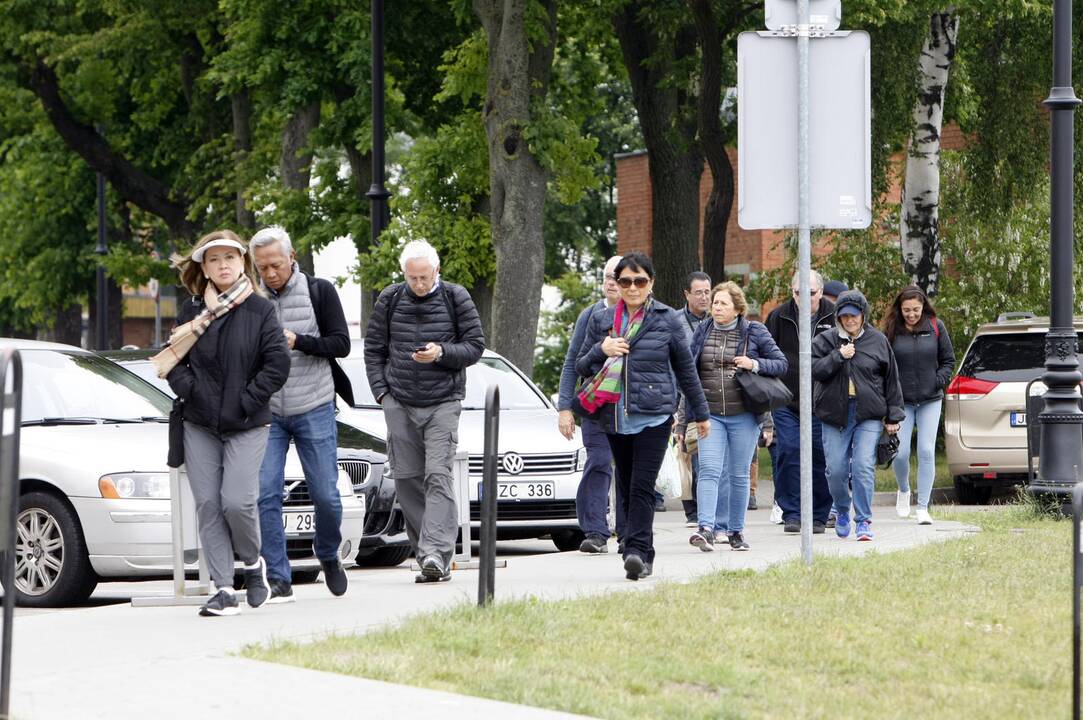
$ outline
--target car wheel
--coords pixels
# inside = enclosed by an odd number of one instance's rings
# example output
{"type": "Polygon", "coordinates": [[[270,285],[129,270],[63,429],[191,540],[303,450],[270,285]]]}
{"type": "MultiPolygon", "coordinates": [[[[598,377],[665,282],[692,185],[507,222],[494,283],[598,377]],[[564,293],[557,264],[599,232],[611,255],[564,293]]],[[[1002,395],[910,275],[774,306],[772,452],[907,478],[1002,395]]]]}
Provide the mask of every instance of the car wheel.
{"type": "Polygon", "coordinates": [[[554,544],[560,552],[565,552],[578,550],[585,537],[584,533],[579,530],[564,530],[566,531],[555,532],[551,535],[554,544]]]}
{"type": "Polygon", "coordinates": [[[993,489],[989,486],[977,486],[962,476],[953,476],[956,500],[960,504],[969,505],[984,504],[988,503],[993,489]]]}
{"type": "Polygon", "coordinates": [[[19,605],[29,607],[61,607],[84,602],[96,587],[98,579],[91,566],[80,524],[74,510],[57,496],[44,492],[30,492],[20,497],[16,529],[15,578],[16,598],[19,605]]]}
{"type": "Polygon", "coordinates": [[[311,584],[316,582],[321,571],[318,569],[313,570],[291,570],[292,584],[296,585],[311,584]]]}
{"type": "Polygon", "coordinates": [[[371,552],[363,555],[359,553],[356,558],[356,562],[359,566],[368,567],[394,567],[399,565],[411,556],[411,548],[407,545],[404,546],[398,546],[380,547],[375,549],[371,552]]]}

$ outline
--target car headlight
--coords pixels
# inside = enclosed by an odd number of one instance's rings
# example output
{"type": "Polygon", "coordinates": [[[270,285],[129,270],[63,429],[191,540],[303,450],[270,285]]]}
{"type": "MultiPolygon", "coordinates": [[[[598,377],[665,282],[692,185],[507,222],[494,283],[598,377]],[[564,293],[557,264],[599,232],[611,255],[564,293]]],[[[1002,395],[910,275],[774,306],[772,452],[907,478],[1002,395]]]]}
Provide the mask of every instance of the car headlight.
{"type": "Polygon", "coordinates": [[[336,485],[341,497],[352,497],[354,494],[353,484],[347,472],[341,468],[338,468],[338,473],[336,485]]]}
{"type": "Polygon", "coordinates": [[[587,451],[585,447],[583,447],[577,450],[575,458],[575,470],[579,471],[584,470],[587,459],[587,451]]]}
{"type": "Polygon", "coordinates": [[[142,498],[165,499],[170,498],[170,484],[169,475],[165,473],[117,473],[103,476],[98,481],[99,490],[103,498],[114,499],[129,499],[142,498]]]}

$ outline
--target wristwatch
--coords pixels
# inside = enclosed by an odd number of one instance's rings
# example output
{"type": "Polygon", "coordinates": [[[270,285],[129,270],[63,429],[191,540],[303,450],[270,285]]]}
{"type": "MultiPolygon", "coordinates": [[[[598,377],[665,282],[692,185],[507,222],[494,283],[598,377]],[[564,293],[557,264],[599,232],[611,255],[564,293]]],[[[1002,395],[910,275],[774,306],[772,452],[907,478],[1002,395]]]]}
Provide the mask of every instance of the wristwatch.
{"type": "Polygon", "coordinates": [[[442,346],[443,345],[437,345],[438,351],[436,356],[435,361],[439,361],[443,356],[444,352],[442,346]]]}

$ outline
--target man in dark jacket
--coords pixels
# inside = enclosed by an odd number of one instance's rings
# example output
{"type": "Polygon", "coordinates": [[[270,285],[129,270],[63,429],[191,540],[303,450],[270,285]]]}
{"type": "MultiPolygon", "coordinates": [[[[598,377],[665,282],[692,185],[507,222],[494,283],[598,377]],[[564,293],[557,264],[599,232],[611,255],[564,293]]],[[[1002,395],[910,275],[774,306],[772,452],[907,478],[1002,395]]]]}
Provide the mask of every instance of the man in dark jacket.
{"type": "MultiPolygon", "coordinates": [[[[784,382],[793,395],[793,403],[773,412],[775,446],[774,463],[775,501],[781,510],[785,533],[800,533],[800,505],[799,332],[798,295],[799,277],[795,272],[791,282],[792,298],[773,310],[765,323],[776,343],[787,358],[788,368],[783,377],[784,382]]],[[[823,533],[831,510],[832,498],[827,483],[820,421],[812,416],[813,528],[814,533],[823,533]]],[[[818,272],[812,270],[809,282],[812,337],[834,327],[834,304],[822,298],[823,280],[818,272]]]]}
{"type": "Polygon", "coordinates": [[[463,287],[440,279],[438,254],[428,241],[408,242],[400,256],[400,265],[406,281],[384,288],[376,302],[365,336],[366,375],[373,395],[383,408],[387,427],[390,462],[398,499],[404,513],[408,535],[422,571],[416,582],[436,582],[450,579],[450,566],[458,526],[456,496],[451,467],[456,450],[461,402],[465,392],[465,368],[477,362],[484,351],[484,338],[478,312],[468,292],[463,287]]]}
{"type": "Polygon", "coordinates": [[[336,596],[344,595],[349,584],[338,555],[341,537],[342,504],[337,486],[337,430],[334,398],[337,393],[352,404],[352,387],[335,359],[350,354],[350,340],[342,306],[334,286],[326,280],[310,277],[299,269],[288,232],[276,225],[257,232],[250,242],[254,262],[269,300],[273,304],[290,351],[291,367],[286,384],[270,398],[272,419],[266,452],[261,466],[259,506],[263,556],[267,564],[271,603],[291,602],[293,597],[282,515],[285,459],[291,439],[295,445],[304,471],[307,487],[315,508],[314,551],[324,571],[325,585],[336,596]]]}

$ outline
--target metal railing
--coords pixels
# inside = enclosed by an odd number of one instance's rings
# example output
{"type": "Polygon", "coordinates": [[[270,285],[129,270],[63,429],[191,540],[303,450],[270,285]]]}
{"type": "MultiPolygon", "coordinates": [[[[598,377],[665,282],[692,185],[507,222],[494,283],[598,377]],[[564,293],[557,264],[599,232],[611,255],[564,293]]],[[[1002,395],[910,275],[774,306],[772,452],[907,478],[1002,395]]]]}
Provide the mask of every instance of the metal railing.
{"type": "Polygon", "coordinates": [[[19,463],[22,383],[23,375],[21,358],[17,350],[4,350],[0,355],[0,556],[3,562],[0,578],[3,588],[3,621],[0,669],[0,718],[9,717],[14,608],[17,591],[15,585],[16,549],[16,531],[19,496],[19,463]]]}
{"type": "Polygon", "coordinates": [[[492,603],[495,592],[497,494],[497,450],[498,446],[500,395],[498,386],[490,385],[487,390],[484,417],[484,438],[483,473],[480,502],[481,516],[480,529],[478,602],[479,606],[484,606],[492,603]]]}

